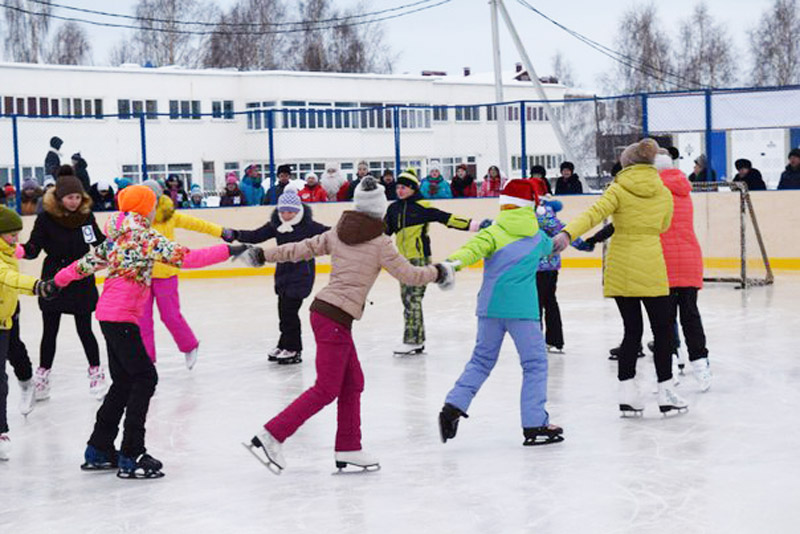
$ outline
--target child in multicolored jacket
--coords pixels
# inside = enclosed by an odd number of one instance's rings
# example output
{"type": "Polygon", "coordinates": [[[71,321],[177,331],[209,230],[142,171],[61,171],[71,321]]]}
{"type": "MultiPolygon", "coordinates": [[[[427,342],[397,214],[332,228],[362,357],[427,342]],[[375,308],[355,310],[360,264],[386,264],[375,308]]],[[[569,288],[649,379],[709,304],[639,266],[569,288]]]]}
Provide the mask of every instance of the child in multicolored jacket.
{"type": "Polygon", "coordinates": [[[156,211],[156,195],[145,185],[128,186],[118,196],[120,212],[110,217],[105,226],[107,241],[60,271],[55,278],[56,286],[62,287],[104,268],[109,272],[95,313],[107,342],[109,365],[113,383],[97,413],[96,423],[85,452],[84,470],[105,470],[118,468],[117,476],[121,478],[160,478],[162,463],[146,453],[144,438],[146,414],[157,382],[157,373],[144,345],[139,324],[152,293],[151,280],[154,264],[160,261],[179,268],[197,268],[218,263],[248,251],[247,245],[234,246],[223,244],[197,250],[191,250],[169,240],[151,227],[156,211]],[[113,448],[123,411],[125,415],[124,432],[119,453],[113,448]]]}
{"type": "Polygon", "coordinates": [[[459,418],[466,417],[470,404],[495,365],[506,333],[510,334],[518,351],[523,374],[521,401],[521,418],[525,445],[539,445],[563,441],[563,429],[549,423],[549,415],[545,409],[547,388],[547,355],[543,336],[540,328],[538,307],[530,297],[537,294],[536,275],[540,260],[552,251],[552,240],[543,232],[539,231],[535,211],[536,196],[531,182],[517,179],[509,181],[503,189],[500,198],[501,211],[492,225],[480,232],[446,260],[461,269],[484,259],[484,278],[478,297],[478,330],[476,344],[471,358],[452,390],[448,394],[439,417],[440,432],[443,443],[455,437],[459,418]]]}

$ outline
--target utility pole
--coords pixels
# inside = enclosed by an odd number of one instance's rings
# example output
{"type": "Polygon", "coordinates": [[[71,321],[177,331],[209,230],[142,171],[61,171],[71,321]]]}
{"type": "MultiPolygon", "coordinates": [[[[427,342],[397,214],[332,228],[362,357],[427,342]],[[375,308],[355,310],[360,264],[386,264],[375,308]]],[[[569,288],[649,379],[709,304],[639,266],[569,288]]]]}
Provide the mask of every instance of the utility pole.
{"type": "MultiPolygon", "coordinates": [[[[499,40],[498,7],[499,0],[490,0],[492,33],[493,59],[495,82],[495,99],[497,103],[504,102],[503,90],[502,69],[499,40]]],[[[498,131],[498,144],[500,161],[499,166],[510,178],[511,172],[507,152],[505,118],[505,106],[495,106],[494,109],[498,131]]],[[[487,107],[487,116],[490,111],[487,107]]]]}

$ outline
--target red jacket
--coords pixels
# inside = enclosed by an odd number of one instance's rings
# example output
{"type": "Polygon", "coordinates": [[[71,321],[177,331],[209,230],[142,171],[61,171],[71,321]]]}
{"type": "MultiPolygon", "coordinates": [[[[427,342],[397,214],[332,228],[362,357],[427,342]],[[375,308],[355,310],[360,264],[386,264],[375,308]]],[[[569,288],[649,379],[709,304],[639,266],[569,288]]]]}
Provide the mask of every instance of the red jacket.
{"type": "Polygon", "coordinates": [[[670,287],[689,287],[702,288],[703,282],[703,267],[702,252],[694,231],[693,222],[693,206],[690,194],[692,187],[684,173],[678,169],[664,169],[659,174],[664,184],[671,192],[673,196],[673,215],[671,224],[668,230],[660,236],[665,260],[670,287]]]}
{"type": "Polygon", "coordinates": [[[303,202],[313,203],[314,202],[325,202],[328,200],[327,193],[323,187],[319,185],[315,185],[312,189],[307,184],[303,189],[298,192],[298,195],[303,202]]]}

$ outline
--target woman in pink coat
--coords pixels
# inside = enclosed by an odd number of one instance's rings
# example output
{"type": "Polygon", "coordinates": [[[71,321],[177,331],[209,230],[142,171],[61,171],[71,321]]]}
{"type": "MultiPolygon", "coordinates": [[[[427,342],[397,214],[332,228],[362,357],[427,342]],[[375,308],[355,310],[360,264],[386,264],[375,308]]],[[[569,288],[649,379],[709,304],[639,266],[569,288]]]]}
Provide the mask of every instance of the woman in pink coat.
{"type": "Polygon", "coordinates": [[[711,385],[711,378],[706,341],[700,313],[697,307],[697,295],[703,284],[703,267],[702,252],[694,231],[693,222],[693,206],[690,194],[693,188],[684,173],[673,166],[673,159],[664,151],[657,155],[655,163],[664,184],[671,192],[673,197],[673,217],[669,229],[660,236],[668,275],[674,322],[680,309],[680,320],[692,369],[702,391],[708,390],[711,385]]]}

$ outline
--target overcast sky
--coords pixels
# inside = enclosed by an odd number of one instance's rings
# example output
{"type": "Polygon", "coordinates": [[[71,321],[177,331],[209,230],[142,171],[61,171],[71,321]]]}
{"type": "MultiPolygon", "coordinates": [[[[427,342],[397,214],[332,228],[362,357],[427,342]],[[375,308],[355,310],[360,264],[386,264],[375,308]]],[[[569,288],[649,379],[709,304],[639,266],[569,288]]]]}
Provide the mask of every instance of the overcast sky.
{"type": "MultiPolygon", "coordinates": [[[[418,73],[423,70],[444,70],[451,74],[460,73],[463,67],[470,66],[475,73],[492,70],[490,12],[488,0],[453,0],[448,4],[426,11],[383,23],[387,43],[397,55],[395,73],[418,73]]],[[[597,80],[599,75],[613,68],[613,61],[600,54],[513,0],[504,0],[539,75],[551,74],[551,57],[560,49],[571,63],[579,85],[591,90],[600,90],[597,80]]],[[[528,0],[531,4],[563,24],[603,44],[613,47],[618,20],[625,10],[636,3],[648,3],[649,0],[528,0]]],[[[747,52],[747,32],[759,19],[763,12],[774,0],[705,0],[712,14],[718,20],[726,23],[734,40],[743,73],[749,71],[749,58],[747,52]]],[[[690,15],[698,0],[671,0],[671,2],[656,2],[665,27],[672,37],[676,35],[679,21],[690,15]]],[[[91,37],[95,64],[107,64],[109,50],[120,37],[120,31],[86,25],[91,37]]],[[[67,5],[132,14],[136,0],[56,0],[67,5]]],[[[501,25],[501,52],[504,69],[510,70],[519,57],[501,25]]],[[[413,0],[373,0],[362,3],[370,10],[377,10],[409,3],[413,0]]],[[[233,4],[235,0],[215,0],[223,8],[233,4]]],[[[348,6],[356,4],[351,0],[338,0],[339,5],[348,6]]],[[[82,16],[57,9],[54,14],[82,16]]]]}

